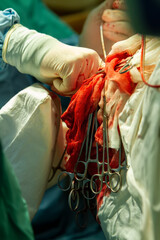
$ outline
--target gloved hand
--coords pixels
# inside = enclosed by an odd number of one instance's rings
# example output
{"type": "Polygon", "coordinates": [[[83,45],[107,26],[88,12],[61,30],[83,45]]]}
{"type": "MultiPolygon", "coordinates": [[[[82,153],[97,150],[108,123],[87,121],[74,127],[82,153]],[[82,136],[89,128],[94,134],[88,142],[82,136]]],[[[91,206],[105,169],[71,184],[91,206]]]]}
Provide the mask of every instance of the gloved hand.
{"type": "Polygon", "coordinates": [[[122,0],[106,0],[96,8],[92,10],[87,19],[84,25],[80,38],[80,46],[87,47],[89,47],[97,51],[99,55],[103,58],[102,43],[101,45],[100,34],[100,26],[103,22],[103,29],[104,39],[106,51],[107,55],[109,53],[113,44],[118,41],[127,38],[133,34],[132,30],[130,26],[129,21],[126,14],[125,9],[124,1],[122,0]]]}
{"type": "Polygon", "coordinates": [[[16,67],[20,72],[32,75],[41,81],[47,84],[51,85],[53,90],[64,95],[70,95],[79,88],[83,80],[89,77],[98,70],[99,66],[102,61],[98,55],[95,51],[89,49],[69,46],[60,42],[54,38],[44,34],[39,33],[33,30],[30,30],[18,24],[13,26],[7,34],[5,40],[2,54],[4,61],[11,65],[16,67]]]}
{"type": "MultiPolygon", "coordinates": [[[[101,57],[104,60],[103,52],[102,47],[100,35],[100,26],[102,23],[102,15],[105,9],[111,9],[112,7],[113,0],[106,0],[97,7],[92,10],[89,14],[87,18],[83,27],[82,32],[80,36],[79,41],[80,46],[84,47],[88,47],[94,49],[101,57]]],[[[114,43],[106,38],[105,39],[104,38],[107,55],[110,50],[112,45],[114,43]]]]}
{"type": "Polygon", "coordinates": [[[112,5],[113,9],[108,9],[104,10],[102,17],[103,22],[104,20],[103,28],[103,32],[105,37],[114,42],[120,41],[126,39],[132,35],[134,34],[134,33],[129,22],[129,20],[126,12],[125,9],[124,1],[115,0],[112,5]]]}

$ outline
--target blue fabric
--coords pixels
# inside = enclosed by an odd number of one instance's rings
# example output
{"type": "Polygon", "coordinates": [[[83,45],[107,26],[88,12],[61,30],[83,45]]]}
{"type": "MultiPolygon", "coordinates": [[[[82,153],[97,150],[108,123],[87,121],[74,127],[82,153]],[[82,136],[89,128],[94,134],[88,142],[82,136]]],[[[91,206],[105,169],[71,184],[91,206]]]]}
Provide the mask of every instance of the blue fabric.
{"type": "Polygon", "coordinates": [[[2,70],[7,67],[7,66],[6,62],[5,64],[2,58],[2,49],[4,41],[6,34],[11,27],[12,26],[15,24],[20,22],[20,20],[19,16],[14,10],[10,8],[11,9],[7,9],[3,11],[0,11],[0,70],[2,70]]]}
{"type": "Polygon", "coordinates": [[[25,75],[19,72],[18,71],[17,69],[7,64],[7,66],[5,69],[1,70],[0,71],[0,108],[4,105],[16,94],[23,89],[29,86],[38,81],[32,77],[28,75],[25,75]]]}
{"type": "Polygon", "coordinates": [[[17,69],[5,63],[2,58],[2,49],[5,37],[8,30],[15,24],[20,22],[20,20],[19,16],[14,10],[10,8],[3,11],[0,11],[0,108],[11,98],[21,90],[26,87],[34,83],[35,81],[32,77],[19,73],[17,69]]]}
{"type": "Polygon", "coordinates": [[[20,22],[20,20],[19,16],[13,9],[9,8],[10,9],[5,9],[4,11],[0,11],[0,27],[2,34],[5,34],[10,28],[12,26],[15,24],[20,22]]]}
{"type": "Polygon", "coordinates": [[[68,205],[68,193],[61,191],[57,185],[47,190],[42,201],[39,209],[37,213],[32,222],[36,240],[73,240],[71,239],[78,240],[104,240],[106,239],[99,225],[94,218],[88,210],[88,218],[87,223],[88,223],[86,228],[82,229],[77,225],[75,218],[75,213],[71,211],[68,205]]]}

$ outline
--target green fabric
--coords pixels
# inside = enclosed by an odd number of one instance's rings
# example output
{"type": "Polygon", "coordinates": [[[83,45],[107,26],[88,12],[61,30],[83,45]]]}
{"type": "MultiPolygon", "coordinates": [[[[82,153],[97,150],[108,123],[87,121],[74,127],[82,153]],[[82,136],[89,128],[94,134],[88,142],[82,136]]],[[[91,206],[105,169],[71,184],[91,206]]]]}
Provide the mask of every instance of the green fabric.
{"type": "Polygon", "coordinates": [[[0,146],[0,239],[3,240],[30,240],[34,239],[28,212],[26,204],[23,198],[22,198],[20,189],[12,168],[9,163],[3,155],[1,145],[0,146]]]}
{"type": "Polygon", "coordinates": [[[19,15],[21,24],[29,28],[30,29],[34,29],[40,32],[50,35],[60,40],[60,39],[64,39],[70,37],[74,32],[68,25],[61,21],[59,17],[48,9],[43,3],[41,0],[1,0],[0,3],[0,10],[3,10],[7,8],[13,8],[19,15]]]}

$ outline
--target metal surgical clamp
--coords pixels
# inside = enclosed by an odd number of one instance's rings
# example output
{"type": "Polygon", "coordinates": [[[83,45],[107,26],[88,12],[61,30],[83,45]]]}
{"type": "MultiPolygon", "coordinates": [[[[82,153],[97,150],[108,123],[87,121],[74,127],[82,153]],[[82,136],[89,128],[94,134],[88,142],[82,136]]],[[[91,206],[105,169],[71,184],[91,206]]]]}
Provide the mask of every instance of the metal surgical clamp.
{"type": "Polygon", "coordinates": [[[118,63],[119,66],[123,64],[124,62],[125,64],[123,66],[119,71],[120,74],[122,74],[127,72],[131,70],[135,65],[133,65],[130,63],[133,58],[134,57],[127,57],[129,58],[125,61],[121,61],[119,65],[118,63]]]}
{"type": "MultiPolygon", "coordinates": [[[[82,193],[86,199],[93,199],[95,196],[94,192],[90,188],[90,180],[88,177],[88,167],[90,163],[94,163],[97,164],[98,160],[98,143],[94,143],[96,144],[96,156],[95,158],[91,158],[91,153],[94,135],[94,134],[97,130],[98,126],[97,117],[97,108],[96,111],[90,114],[88,120],[87,133],[85,138],[82,144],[78,159],[77,160],[74,171],[75,177],[77,181],[82,182],[83,180],[82,189],[82,193]],[[84,161],[82,160],[80,160],[84,146],[85,148],[85,156],[84,161]],[[88,196],[88,190],[91,190],[90,194],[88,196]],[[83,169],[81,171],[81,173],[79,169],[83,169]]],[[[92,188],[97,189],[97,185],[94,181],[94,183],[92,183],[92,188]]]]}
{"type": "MultiPolygon", "coordinates": [[[[68,191],[69,189],[68,204],[69,206],[72,211],[75,212],[77,225],[81,227],[82,228],[86,227],[87,223],[87,219],[88,209],[90,209],[92,211],[96,209],[96,205],[92,203],[93,199],[93,196],[91,199],[89,185],[85,184],[86,183],[84,182],[88,180],[80,181],[76,181],[74,173],[70,173],[65,171],[60,173],[58,180],[58,185],[62,191],[68,191]],[[86,197],[83,197],[83,207],[80,201],[82,196],[82,195],[86,197]],[[85,188],[86,193],[84,194],[83,192],[85,188]]],[[[87,182],[90,183],[90,182],[91,181],[87,182]]]]}
{"type": "Polygon", "coordinates": [[[53,179],[55,175],[57,170],[63,170],[61,171],[65,170],[61,167],[61,164],[63,160],[67,147],[67,145],[64,150],[60,160],[58,164],[56,164],[58,165],[54,167],[53,165],[51,169],[52,171],[52,173],[48,180],[49,183],[52,179],[53,179]]]}
{"type": "MultiPolygon", "coordinates": [[[[105,109],[106,103],[106,99],[104,94],[104,99],[103,118],[103,153],[102,162],[98,161],[97,163],[98,173],[93,175],[91,178],[91,182],[90,184],[92,192],[96,193],[94,194],[99,194],[101,191],[104,183],[105,184],[106,184],[109,189],[113,192],[117,192],[120,190],[121,186],[121,176],[119,172],[120,169],[121,171],[120,165],[118,169],[116,169],[117,171],[112,170],[109,163],[109,151],[108,136],[106,123],[107,121],[106,111],[105,109]],[[93,188],[93,184],[96,182],[100,184],[99,188],[97,191],[93,188]]],[[[119,165],[121,160],[120,156],[119,155],[119,165]]]]}
{"type": "MultiPolygon", "coordinates": [[[[109,152],[108,135],[108,130],[107,132],[108,126],[106,126],[107,119],[106,112],[106,98],[104,94],[104,103],[103,120],[103,157],[105,153],[105,150],[104,150],[106,147],[107,157],[107,171],[104,171],[105,182],[108,187],[113,192],[118,192],[120,190],[121,186],[121,178],[120,171],[115,171],[112,169],[111,169],[109,161],[109,152]]],[[[121,158],[121,151],[119,151],[119,164],[120,166],[121,158]]]]}

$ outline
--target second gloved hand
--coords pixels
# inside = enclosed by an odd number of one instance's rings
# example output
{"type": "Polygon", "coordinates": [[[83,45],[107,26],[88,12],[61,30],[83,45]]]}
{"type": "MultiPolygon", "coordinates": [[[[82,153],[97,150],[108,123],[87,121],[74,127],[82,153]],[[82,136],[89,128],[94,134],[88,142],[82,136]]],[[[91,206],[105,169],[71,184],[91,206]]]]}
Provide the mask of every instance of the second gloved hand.
{"type": "Polygon", "coordinates": [[[105,9],[102,15],[102,19],[104,23],[103,26],[103,30],[105,38],[109,39],[114,42],[120,41],[126,39],[134,34],[134,33],[130,24],[126,9],[125,2],[124,0],[114,0],[114,1],[112,5],[112,9],[105,9]]]}
{"type": "Polygon", "coordinates": [[[30,30],[20,25],[16,25],[10,29],[6,36],[3,48],[2,54],[4,61],[11,65],[16,67],[20,72],[32,75],[39,80],[47,84],[51,85],[52,89],[59,93],[66,95],[69,95],[76,91],[80,86],[82,84],[83,80],[89,77],[97,71],[102,61],[96,52],[90,49],[70,46],[62,43],[53,37],[30,30]]]}
{"type": "Polygon", "coordinates": [[[133,31],[131,27],[126,13],[125,12],[125,11],[117,9],[108,9],[103,12],[102,18],[104,22],[103,27],[104,36],[109,39],[115,42],[119,41],[124,40],[133,35],[133,31]]]}
{"type": "Polygon", "coordinates": [[[62,94],[73,94],[81,85],[83,81],[88,78],[92,75],[96,73],[99,67],[102,63],[102,61],[96,52],[90,49],[71,46],[64,44],[54,39],[55,44],[47,53],[44,57],[41,63],[41,74],[47,81],[52,82],[52,90],[57,91],[62,94]]]}

